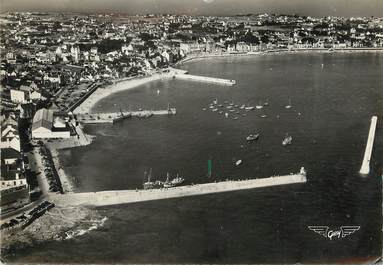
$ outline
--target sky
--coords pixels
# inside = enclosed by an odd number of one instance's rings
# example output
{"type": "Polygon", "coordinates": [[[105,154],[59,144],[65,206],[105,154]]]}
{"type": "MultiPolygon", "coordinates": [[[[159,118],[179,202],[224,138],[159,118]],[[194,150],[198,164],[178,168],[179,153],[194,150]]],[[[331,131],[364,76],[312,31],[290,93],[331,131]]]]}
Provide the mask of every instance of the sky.
{"type": "Polygon", "coordinates": [[[0,0],[0,12],[13,11],[63,11],[94,12],[115,12],[133,14],[164,13],[179,14],[202,15],[232,15],[248,13],[272,13],[295,14],[315,16],[368,16],[383,17],[383,0],[0,0]]]}

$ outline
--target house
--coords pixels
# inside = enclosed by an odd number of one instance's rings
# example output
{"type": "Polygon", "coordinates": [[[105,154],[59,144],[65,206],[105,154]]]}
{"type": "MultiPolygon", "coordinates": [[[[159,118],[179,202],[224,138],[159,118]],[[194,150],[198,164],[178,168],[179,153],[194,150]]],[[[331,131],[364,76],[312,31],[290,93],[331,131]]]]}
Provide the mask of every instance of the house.
{"type": "Polygon", "coordinates": [[[11,89],[10,91],[11,101],[17,103],[26,103],[27,101],[27,96],[25,92],[26,91],[11,89]]]}
{"type": "Polygon", "coordinates": [[[2,212],[12,208],[17,208],[22,206],[30,202],[29,191],[29,186],[25,177],[21,170],[21,163],[20,159],[16,162],[11,164],[7,164],[2,158],[1,163],[0,191],[1,201],[1,210],[2,212]]]}
{"type": "Polygon", "coordinates": [[[32,91],[34,92],[31,92],[29,98],[30,96],[30,100],[40,100],[42,97],[41,93],[36,91],[32,91]]]}
{"type": "Polygon", "coordinates": [[[1,158],[4,162],[5,165],[10,165],[16,163],[20,156],[20,152],[11,148],[2,148],[1,151],[1,158]]]}

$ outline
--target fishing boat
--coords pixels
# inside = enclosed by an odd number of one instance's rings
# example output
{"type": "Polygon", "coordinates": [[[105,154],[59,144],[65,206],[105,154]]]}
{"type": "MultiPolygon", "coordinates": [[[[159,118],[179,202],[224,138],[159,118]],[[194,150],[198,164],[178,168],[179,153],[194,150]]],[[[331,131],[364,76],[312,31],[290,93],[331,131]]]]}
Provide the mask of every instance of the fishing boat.
{"type": "Polygon", "coordinates": [[[119,122],[128,118],[131,118],[132,115],[130,114],[132,113],[124,114],[121,109],[120,110],[120,115],[114,118],[113,118],[112,122],[115,123],[119,122]]]}
{"type": "Polygon", "coordinates": [[[164,189],[165,188],[169,188],[173,187],[172,184],[169,179],[169,174],[167,171],[167,176],[166,180],[163,184],[164,189]]]}
{"type": "Polygon", "coordinates": [[[250,111],[250,110],[254,110],[256,108],[253,106],[252,106],[245,107],[245,110],[250,111]]]}
{"type": "Polygon", "coordinates": [[[260,134],[261,133],[256,133],[258,134],[250,134],[250,135],[246,137],[246,140],[250,142],[258,139],[260,134]]]}
{"type": "Polygon", "coordinates": [[[291,99],[289,99],[289,104],[285,106],[286,109],[290,109],[292,107],[291,103],[291,99]]]}
{"type": "Polygon", "coordinates": [[[218,102],[217,98],[213,100],[213,104],[217,105],[218,103],[218,102]]]}
{"type": "Polygon", "coordinates": [[[227,118],[229,117],[229,113],[226,112],[225,115],[226,119],[227,118]]]}
{"type": "Polygon", "coordinates": [[[267,116],[268,115],[265,114],[261,115],[261,118],[267,118],[267,116]]]}
{"type": "Polygon", "coordinates": [[[246,106],[245,105],[241,105],[240,108],[241,109],[245,109],[246,106]]]}
{"type": "Polygon", "coordinates": [[[240,159],[235,162],[235,166],[238,166],[242,164],[242,160],[240,159]]]}
{"type": "Polygon", "coordinates": [[[237,120],[239,119],[239,117],[235,117],[232,119],[237,120]]]}
{"type": "Polygon", "coordinates": [[[174,186],[182,184],[185,180],[184,178],[180,177],[179,176],[177,173],[177,177],[171,180],[171,184],[174,186]]]}
{"type": "MultiPolygon", "coordinates": [[[[150,171],[148,175],[147,176],[147,181],[143,183],[143,188],[146,189],[153,189],[155,186],[155,182],[152,182],[151,179],[152,169],[150,169],[150,171]]],[[[145,178],[147,173],[147,172],[145,170],[144,175],[145,178]]]]}
{"type": "Polygon", "coordinates": [[[215,108],[211,110],[214,112],[219,111],[217,110],[219,109],[215,108]]]}
{"type": "Polygon", "coordinates": [[[282,140],[282,145],[285,146],[290,145],[292,142],[292,136],[289,136],[287,133],[286,135],[283,141],[282,140]]]}
{"type": "Polygon", "coordinates": [[[203,111],[206,111],[206,108],[202,108],[203,111]]]}

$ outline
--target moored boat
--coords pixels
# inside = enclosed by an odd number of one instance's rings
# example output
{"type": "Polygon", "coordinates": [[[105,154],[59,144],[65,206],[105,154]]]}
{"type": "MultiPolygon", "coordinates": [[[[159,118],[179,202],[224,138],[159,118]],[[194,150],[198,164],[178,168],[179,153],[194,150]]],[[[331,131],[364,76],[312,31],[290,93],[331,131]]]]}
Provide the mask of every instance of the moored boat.
{"type": "Polygon", "coordinates": [[[257,140],[259,138],[260,134],[261,133],[257,133],[255,134],[250,134],[250,135],[246,137],[246,140],[250,142],[251,141],[257,140]]]}
{"type": "Polygon", "coordinates": [[[290,145],[292,142],[292,136],[289,136],[287,133],[286,136],[282,142],[282,145],[285,146],[290,145]]]}

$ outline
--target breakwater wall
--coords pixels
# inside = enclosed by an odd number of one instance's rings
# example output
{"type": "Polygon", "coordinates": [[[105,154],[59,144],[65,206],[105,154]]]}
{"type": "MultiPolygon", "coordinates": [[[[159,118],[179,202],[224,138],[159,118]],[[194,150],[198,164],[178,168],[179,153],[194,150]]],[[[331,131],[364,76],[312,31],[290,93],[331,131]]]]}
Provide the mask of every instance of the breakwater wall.
{"type": "Polygon", "coordinates": [[[230,86],[232,86],[236,84],[236,81],[234,80],[218,78],[211,77],[201,76],[186,74],[177,74],[173,76],[175,77],[174,78],[178,79],[195,81],[202,82],[204,82],[218,84],[230,86]]]}
{"type": "Polygon", "coordinates": [[[146,118],[150,117],[154,115],[175,115],[176,113],[176,108],[169,108],[171,109],[163,110],[152,110],[134,111],[110,113],[101,113],[81,114],[77,114],[76,119],[80,122],[86,124],[111,123],[122,117],[129,118],[129,117],[146,118]]]}
{"type": "Polygon", "coordinates": [[[370,161],[372,153],[374,140],[375,136],[376,127],[377,123],[377,116],[373,116],[371,119],[371,122],[366,147],[362,164],[359,173],[365,175],[369,174],[370,170],[370,161]]]}
{"type": "Polygon", "coordinates": [[[291,184],[304,183],[307,181],[306,177],[306,173],[302,167],[300,173],[281,176],[277,176],[265,178],[235,181],[226,181],[214,183],[181,186],[172,188],[153,189],[145,190],[123,190],[107,191],[80,193],[70,193],[62,195],[56,194],[50,196],[50,200],[57,205],[68,206],[84,205],[93,206],[103,206],[112,205],[133,203],[156,200],[209,194],[251,189],[291,184]]]}

